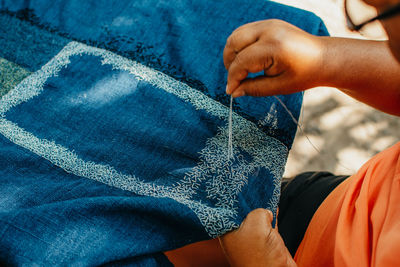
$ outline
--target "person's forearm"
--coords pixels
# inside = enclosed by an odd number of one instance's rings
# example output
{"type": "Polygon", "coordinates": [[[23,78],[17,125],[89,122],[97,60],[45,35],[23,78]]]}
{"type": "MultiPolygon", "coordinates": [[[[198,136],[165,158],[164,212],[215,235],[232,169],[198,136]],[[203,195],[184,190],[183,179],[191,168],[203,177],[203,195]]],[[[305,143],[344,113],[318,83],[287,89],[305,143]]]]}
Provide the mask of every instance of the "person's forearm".
{"type": "Polygon", "coordinates": [[[320,39],[323,50],[322,54],[321,73],[321,85],[330,86],[339,88],[345,93],[367,104],[385,112],[396,115],[400,115],[400,65],[392,55],[386,42],[382,41],[374,41],[342,38],[322,37],[320,39]]]}

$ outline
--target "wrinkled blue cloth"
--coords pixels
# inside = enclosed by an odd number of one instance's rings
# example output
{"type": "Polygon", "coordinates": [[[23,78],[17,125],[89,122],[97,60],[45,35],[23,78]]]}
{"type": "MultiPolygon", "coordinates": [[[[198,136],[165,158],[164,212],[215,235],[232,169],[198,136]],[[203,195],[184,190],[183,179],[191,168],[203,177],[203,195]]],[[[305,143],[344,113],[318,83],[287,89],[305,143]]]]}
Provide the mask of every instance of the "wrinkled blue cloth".
{"type": "MultiPolygon", "coordinates": [[[[276,212],[280,191],[280,181],[296,129],[290,116],[275,98],[255,98],[245,97],[235,100],[233,118],[233,139],[234,159],[227,159],[229,98],[225,93],[226,72],[222,60],[222,52],[226,39],[233,30],[244,23],[271,18],[283,19],[313,34],[328,35],[320,19],[311,13],[264,0],[198,1],[147,1],[56,0],[52,1],[4,0],[0,2],[0,57],[31,73],[0,99],[0,264],[15,266],[54,266],[58,265],[85,266],[109,265],[124,266],[169,266],[169,262],[162,252],[220,235],[238,227],[249,211],[261,207],[276,212]]],[[[302,100],[302,94],[279,96],[297,118],[302,100]]]]}

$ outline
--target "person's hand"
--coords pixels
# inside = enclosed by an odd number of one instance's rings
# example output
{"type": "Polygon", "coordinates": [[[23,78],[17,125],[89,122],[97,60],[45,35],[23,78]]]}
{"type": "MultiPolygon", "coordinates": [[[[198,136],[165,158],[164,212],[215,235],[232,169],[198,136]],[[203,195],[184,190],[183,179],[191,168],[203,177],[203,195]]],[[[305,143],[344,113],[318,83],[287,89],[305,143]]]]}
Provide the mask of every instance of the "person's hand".
{"type": "Polygon", "coordinates": [[[249,213],[239,229],[226,234],[220,237],[220,242],[226,256],[231,266],[238,266],[242,267],[251,266],[266,266],[271,267],[296,266],[296,264],[292,258],[276,228],[275,229],[270,226],[273,219],[272,213],[268,210],[262,209],[256,209],[249,213]]]}
{"type": "Polygon", "coordinates": [[[234,31],[227,40],[223,55],[225,68],[228,70],[227,89],[227,93],[235,97],[246,95],[255,96],[268,96],[278,94],[288,94],[304,90],[318,85],[322,62],[321,56],[322,50],[318,37],[311,35],[292,25],[280,20],[264,20],[243,25],[234,31]],[[255,73],[264,71],[264,76],[260,76],[256,78],[247,79],[248,73],[255,73]]]}

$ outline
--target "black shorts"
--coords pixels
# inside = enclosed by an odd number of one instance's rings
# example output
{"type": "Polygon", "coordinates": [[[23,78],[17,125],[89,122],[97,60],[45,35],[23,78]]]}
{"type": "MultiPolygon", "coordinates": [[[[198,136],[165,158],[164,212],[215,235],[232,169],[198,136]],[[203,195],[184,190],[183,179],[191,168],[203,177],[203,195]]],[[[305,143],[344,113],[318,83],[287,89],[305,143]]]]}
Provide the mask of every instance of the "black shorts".
{"type": "Polygon", "coordinates": [[[309,223],[312,217],[325,198],[332,192],[334,188],[347,178],[349,176],[336,176],[328,172],[306,172],[300,174],[289,180],[283,179],[279,208],[278,223],[278,229],[291,255],[294,256],[298,247],[302,240],[309,223]]]}

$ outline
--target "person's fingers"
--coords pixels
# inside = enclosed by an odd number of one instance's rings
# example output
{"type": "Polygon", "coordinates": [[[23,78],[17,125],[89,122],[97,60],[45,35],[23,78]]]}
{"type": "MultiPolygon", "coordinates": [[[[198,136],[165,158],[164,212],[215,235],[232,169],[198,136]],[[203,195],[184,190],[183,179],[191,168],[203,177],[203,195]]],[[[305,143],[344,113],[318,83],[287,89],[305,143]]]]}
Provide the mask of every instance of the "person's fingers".
{"type": "Polygon", "coordinates": [[[242,90],[237,90],[232,93],[232,97],[235,98],[241,97],[246,95],[246,93],[242,90]]]}
{"type": "Polygon", "coordinates": [[[248,73],[256,73],[262,71],[268,71],[272,66],[274,62],[272,57],[268,53],[269,48],[254,44],[242,50],[239,54],[237,54],[234,60],[231,64],[228,70],[227,84],[227,88],[226,92],[229,94],[233,93],[243,80],[247,78],[248,73]]]}
{"type": "Polygon", "coordinates": [[[265,209],[259,208],[250,212],[245,219],[242,224],[237,233],[237,235],[242,235],[247,236],[253,238],[264,238],[269,234],[272,229],[271,223],[273,219],[272,212],[265,209]]]}
{"type": "Polygon", "coordinates": [[[241,27],[236,30],[228,37],[223,53],[224,64],[226,69],[229,69],[230,65],[234,60],[238,53],[258,40],[259,35],[256,29],[252,27],[246,25],[241,27]]]}
{"type": "Polygon", "coordinates": [[[274,77],[269,77],[261,76],[253,78],[249,78],[242,81],[232,94],[233,97],[239,97],[244,95],[253,96],[257,97],[268,96],[285,93],[286,94],[293,93],[296,91],[291,88],[289,83],[290,81],[284,74],[274,77]]]}
{"type": "Polygon", "coordinates": [[[271,211],[266,209],[259,208],[250,212],[247,216],[244,222],[244,225],[247,225],[251,227],[251,228],[255,227],[260,229],[265,227],[269,225],[270,227],[273,219],[273,215],[271,211]]]}
{"type": "Polygon", "coordinates": [[[242,235],[252,237],[250,236],[256,235],[261,237],[263,235],[258,235],[259,231],[267,232],[271,231],[272,227],[271,224],[273,219],[273,215],[271,211],[262,208],[258,208],[250,212],[243,221],[239,228],[231,232],[219,237],[222,244],[229,243],[230,241],[235,239],[242,235]]]}
{"type": "Polygon", "coordinates": [[[277,230],[272,228],[271,224],[273,220],[273,215],[271,211],[264,209],[257,209],[250,212],[244,220],[239,229],[226,234],[219,238],[221,246],[231,266],[296,266],[282,239],[277,230]]]}

